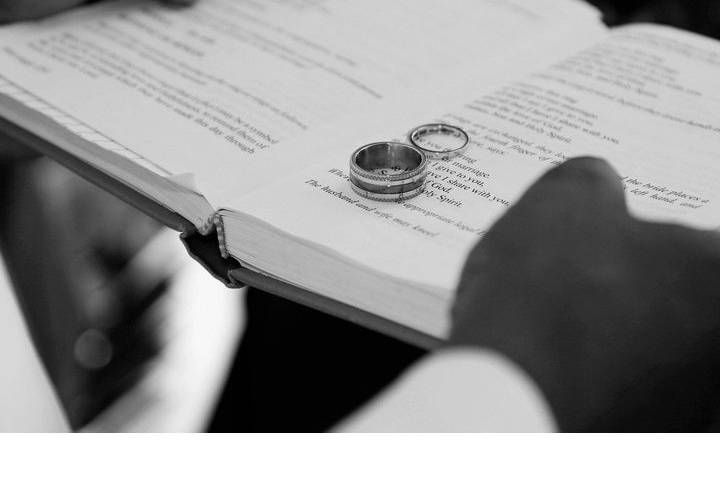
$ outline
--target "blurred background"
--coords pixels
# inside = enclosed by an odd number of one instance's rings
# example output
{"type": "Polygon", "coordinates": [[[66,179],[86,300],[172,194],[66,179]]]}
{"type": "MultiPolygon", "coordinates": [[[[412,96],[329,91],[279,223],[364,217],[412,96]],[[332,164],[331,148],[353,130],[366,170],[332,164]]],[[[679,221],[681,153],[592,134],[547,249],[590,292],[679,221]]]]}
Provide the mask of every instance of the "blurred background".
{"type": "MultiPolygon", "coordinates": [[[[91,431],[324,431],[372,396],[426,352],[419,349],[256,290],[228,291],[189,258],[174,233],[47,159],[40,158],[21,162],[0,163],[0,247],[30,334],[72,429],[91,431]]],[[[720,39],[720,0],[593,1],[610,27],[632,22],[660,22],[720,39]]],[[[5,305],[0,305],[0,318],[6,318],[5,305]]],[[[15,383],[14,390],[26,387],[15,383]]]]}

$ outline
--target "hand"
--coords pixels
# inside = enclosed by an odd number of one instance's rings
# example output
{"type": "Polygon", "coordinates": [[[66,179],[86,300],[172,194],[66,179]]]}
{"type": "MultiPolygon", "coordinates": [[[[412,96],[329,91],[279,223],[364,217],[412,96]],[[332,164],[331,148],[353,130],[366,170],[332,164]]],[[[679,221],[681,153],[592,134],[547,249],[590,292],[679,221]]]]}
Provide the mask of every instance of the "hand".
{"type": "Polygon", "coordinates": [[[136,256],[160,228],[155,221],[52,161],[42,159],[18,163],[0,173],[0,244],[37,351],[42,358],[73,429],[81,426],[135,382],[161,345],[156,334],[159,327],[158,300],[163,296],[174,265],[161,263],[152,267],[137,262],[136,256]]]}
{"type": "Polygon", "coordinates": [[[633,219],[627,212],[621,180],[607,162],[591,158],[575,158],[548,172],[499,220],[470,254],[464,269],[453,309],[452,343],[486,347],[502,353],[528,372],[544,393],[562,430],[643,431],[701,430],[712,429],[720,404],[720,239],[715,233],[633,219]]]}

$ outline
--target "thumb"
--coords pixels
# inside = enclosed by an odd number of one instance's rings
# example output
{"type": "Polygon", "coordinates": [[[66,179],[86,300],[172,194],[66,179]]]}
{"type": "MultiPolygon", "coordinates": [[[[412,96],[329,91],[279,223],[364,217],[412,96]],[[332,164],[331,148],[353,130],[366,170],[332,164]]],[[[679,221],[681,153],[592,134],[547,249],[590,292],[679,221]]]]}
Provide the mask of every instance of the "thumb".
{"type": "Polygon", "coordinates": [[[532,253],[542,256],[559,248],[576,248],[580,244],[587,244],[590,238],[596,242],[617,230],[619,225],[629,220],[621,178],[605,160],[591,157],[577,157],[569,160],[543,174],[508,211],[500,218],[472,251],[466,264],[466,274],[481,271],[487,262],[494,257],[487,252],[503,251],[510,259],[532,253]]]}
{"type": "Polygon", "coordinates": [[[627,211],[622,180],[613,167],[605,160],[598,158],[585,156],[572,158],[560,165],[548,171],[534,184],[530,187],[517,204],[521,208],[543,209],[545,212],[557,215],[562,212],[582,210],[583,216],[589,219],[596,215],[625,216],[627,211]]]}
{"type": "Polygon", "coordinates": [[[492,227],[470,253],[464,268],[460,288],[470,288],[473,279],[479,275],[484,278],[486,272],[501,271],[511,264],[539,272],[552,257],[566,263],[571,253],[576,257],[586,255],[591,259],[600,251],[617,242],[617,232],[630,223],[624,196],[622,181],[613,168],[603,159],[588,157],[577,157],[569,160],[541,176],[525,193],[492,227]]]}

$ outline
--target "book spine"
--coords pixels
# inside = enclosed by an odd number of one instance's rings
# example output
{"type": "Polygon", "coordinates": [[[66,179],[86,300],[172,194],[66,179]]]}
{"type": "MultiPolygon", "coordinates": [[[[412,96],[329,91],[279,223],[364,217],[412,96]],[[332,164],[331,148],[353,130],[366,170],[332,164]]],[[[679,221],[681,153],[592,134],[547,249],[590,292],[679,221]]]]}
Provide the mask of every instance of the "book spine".
{"type": "Polygon", "coordinates": [[[218,243],[220,251],[221,256],[226,259],[230,257],[226,244],[226,238],[223,220],[220,214],[217,211],[213,216],[212,220],[218,239],[218,243]]]}
{"type": "Polygon", "coordinates": [[[230,271],[242,270],[242,265],[236,260],[229,256],[225,244],[225,238],[222,220],[219,214],[215,213],[205,224],[203,229],[198,229],[182,233],[180,237],[189,254],[213,275],[228,287],[241,287],[244,285],[230,275],[230,271]]]}
{"type": "Polygon", "coordinates": [[[216,228],[215,218],[219,216],[217,210],[205,220],[197,229],[200,234],[205,236],[213,234],[216,228]]]}
{"type": "Polygon", "coordinates": [[[223,221],[221,216],[217,210],[197,229],[198,233],[204,236],[207,236],[215,234],[217,235],[219,248],[222,258],[229,258],[229,254],[226,245],[226,239],[223,221]]]}

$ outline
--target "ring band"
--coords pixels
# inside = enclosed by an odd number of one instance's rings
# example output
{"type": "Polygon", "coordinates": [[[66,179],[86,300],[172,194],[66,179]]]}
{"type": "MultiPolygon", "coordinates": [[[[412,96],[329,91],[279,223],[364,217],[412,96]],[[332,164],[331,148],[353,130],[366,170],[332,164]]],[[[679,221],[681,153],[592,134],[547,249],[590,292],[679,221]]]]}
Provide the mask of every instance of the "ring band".
{"type": "Polygon", "coordinates": [[[444,123],[433,123],[419,126],[412,131],[409,136],[409,140],[411,144],[425,153],[428,159],[433,160],[447,160],[463,153],[467,150],[469,143],[469,136],[462,128],[444,123]],[[462,143],[459,147],[452,149],[434,149],[419,145],[418,142],[421,137],[430,134],[442,134],[461,139],[462,143]]]}
{"type": "Polygon", "coordinates": [[[423,151],[413,146],[397,142],[375,142],[363,146],[354,151],[350,160],[350,181],[352,189],[361,196],[372,200],[385,201],[400,201],[410,199],[422,193],[427,173],[427,158],[423,151]]]}

